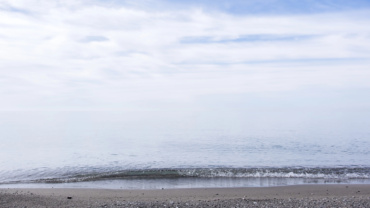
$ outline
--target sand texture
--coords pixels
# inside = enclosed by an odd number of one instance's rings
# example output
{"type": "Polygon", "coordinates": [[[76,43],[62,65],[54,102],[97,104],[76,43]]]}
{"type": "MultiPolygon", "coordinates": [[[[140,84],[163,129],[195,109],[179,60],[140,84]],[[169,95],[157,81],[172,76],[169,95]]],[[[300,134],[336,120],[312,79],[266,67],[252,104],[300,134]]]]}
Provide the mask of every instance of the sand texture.
{"type": "Polygon", "coordinates": [[[227,188],[181,189],[147,190],[120,190],[98,189],[0,189],[0,207],[61,207],[370,207],[370,185],[364,184],[360,185],[308,185],[273,187],[251,188],[227,188]]]}

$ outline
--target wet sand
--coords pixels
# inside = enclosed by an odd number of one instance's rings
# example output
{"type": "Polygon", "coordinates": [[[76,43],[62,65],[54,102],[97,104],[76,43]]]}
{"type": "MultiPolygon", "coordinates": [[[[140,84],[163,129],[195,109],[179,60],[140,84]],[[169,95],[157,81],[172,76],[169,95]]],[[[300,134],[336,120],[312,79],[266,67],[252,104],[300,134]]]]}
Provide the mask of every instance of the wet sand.
{"type": "Polygon", "coordinates": [[[370,207],[370,184],[348,185],[342,184],[340,185],[305,185],[274,187],[226,188],[175,189],[151,190],[123,190],[101,189],[18,189],[0,189],[0,207],[370,207]]]}

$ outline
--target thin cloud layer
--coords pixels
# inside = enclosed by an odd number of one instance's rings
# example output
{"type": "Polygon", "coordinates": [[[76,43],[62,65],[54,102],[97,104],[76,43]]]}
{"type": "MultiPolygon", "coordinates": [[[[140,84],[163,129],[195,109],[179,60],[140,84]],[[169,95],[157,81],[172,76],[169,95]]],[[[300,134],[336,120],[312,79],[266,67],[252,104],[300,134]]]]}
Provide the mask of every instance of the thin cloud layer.
{"type": "Polygon", "coordinates": [[[247,97],[252,94],[265,95],[312,89],[328,88],[334,90],[369,89],[370,65],[370,27],[370,9],[352,9],[320,13],[284,14],[258,14],[248,13],[244,15],[220,9],[207,11],[206,7],[195,5],[182,8],[168,6],[167,2],[162,4],[163,8],[154,7],[150,8],[151,1],[128,1],[118,4],[114,2],[84,1],[2,1],[0,5],[0,96],[1,100],[0,109],[125,109],[137,106],[152,107],[164,102],[171,106],[179,106],[185,103],[196,103],[200,97],[215,95],[239,94],[247,97]]]}

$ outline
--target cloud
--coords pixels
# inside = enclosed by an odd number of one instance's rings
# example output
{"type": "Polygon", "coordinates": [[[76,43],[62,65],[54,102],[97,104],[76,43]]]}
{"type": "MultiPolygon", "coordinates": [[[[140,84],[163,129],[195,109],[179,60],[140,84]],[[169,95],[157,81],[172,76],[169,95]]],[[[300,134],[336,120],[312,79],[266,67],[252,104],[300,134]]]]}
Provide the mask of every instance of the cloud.
{"type": "Polygon", "coordinates": [[[314,14],[243,15],[222,11],[208,11],[200,6],[191,6],[182,9],[170,7],[162,9],[148,7],[151,1],[126,1],[122,3],[90,1],[88,5],[85,1],[22,1],[4,1],[0,6],[2,10],[0,14],[0,85],[1,109],[18,108],[22,109],[45,108],[55,109],[72,108],[128,108],[140,103],[166,102],[173,103],[190,103],[203,96],[219,94],[280,93],[321,86],[335,89],[370,88],[365,78],[369,77],[370,43],[370,29],[364,25],[370,25],[369,10],[344,11],[314,14]]]}

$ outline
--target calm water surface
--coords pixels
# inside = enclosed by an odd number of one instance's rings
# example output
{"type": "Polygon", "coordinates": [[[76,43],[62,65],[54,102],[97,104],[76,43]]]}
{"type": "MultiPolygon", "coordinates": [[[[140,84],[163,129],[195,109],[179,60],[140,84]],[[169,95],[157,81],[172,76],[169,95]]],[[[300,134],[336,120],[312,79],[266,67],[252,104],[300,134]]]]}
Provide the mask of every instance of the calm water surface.
{"type": "Polygon", "coordinates": [[[51,111],[10,111],[0,113],[0,183],[8,183],[56,178],[75,178],[81,176],[117,173],[129,170],[159,170],[164,169],[179,170],[208,170],[207,177],[272,177],[285,178],[289,177],[308,178],[347,178],[363,179],[370,178],[370,127],[370,113],[358,112],[274,112],[247,112],[233,113],[229,112],[147,111],[114,112],[110,111],[65,111],[61,112],[51,111]],[[299,171],[282,171],[270,168],[328,168],[321,172],[311,170],[306,173],[299,171]],[[330,172],[331,168],[349,168],[349,171],[330,172]],[[258,171],[248,172],[249,168],[262,168],[258,171]]]}

